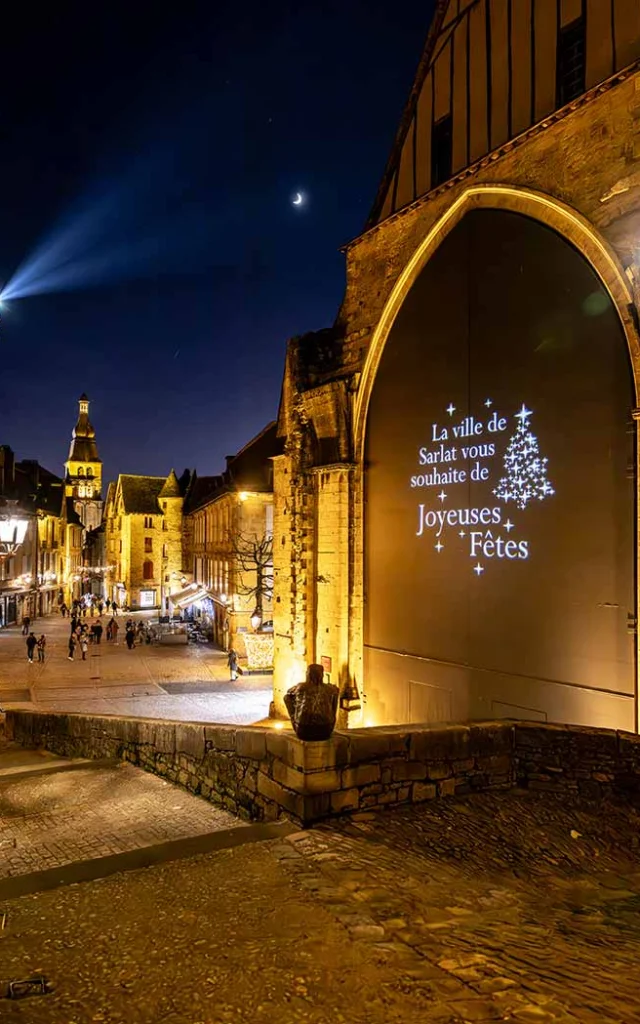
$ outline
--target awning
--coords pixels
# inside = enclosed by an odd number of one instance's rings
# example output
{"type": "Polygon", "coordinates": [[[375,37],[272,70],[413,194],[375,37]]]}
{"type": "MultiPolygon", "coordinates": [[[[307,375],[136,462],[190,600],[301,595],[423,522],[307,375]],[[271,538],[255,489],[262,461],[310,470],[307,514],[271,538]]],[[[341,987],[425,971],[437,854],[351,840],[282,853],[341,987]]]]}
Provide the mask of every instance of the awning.
{"type": "Polygon", "coordinates": [[[193,585],[191,587],[172,595],[169,595],[169,600],[174,607],[183,609],[193,605],[204,599],[213,600],[212,596],[206,588],[193,585]]]}

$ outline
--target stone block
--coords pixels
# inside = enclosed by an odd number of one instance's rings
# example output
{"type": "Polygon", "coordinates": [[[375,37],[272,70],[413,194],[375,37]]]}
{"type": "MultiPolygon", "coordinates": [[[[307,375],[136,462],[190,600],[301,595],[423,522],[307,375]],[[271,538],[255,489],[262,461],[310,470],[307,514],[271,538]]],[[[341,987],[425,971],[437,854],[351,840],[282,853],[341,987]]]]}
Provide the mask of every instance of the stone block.
{"type": "Polygon", "coordinates": [[[455,795],[456,789],[456,780],[452,778],[448,779],[444,779],[437,783],[438,795],[441,797],[446,797],[455,795]]]}
{"type": "Polygon", "coordinates": [[[305,792],[306,775],[303,772],[291,767],[275,759],[270,772],[261,767],[261,773],[269,775],[278,783],[288,788],[301,793],[305,792]]]}
{"type": "Polygon", "coordinates": [[[465,759],[469,757],[470,742],[470,728],[453,724],[452,726],[421,730],[413,733],[410,742],[410,759],[420,761],[449,761],[465,759]]]}
{"type": "Polygon", "coordinates": [[[341,777],[341,771],[337,768],[316,772],[304,772],[303,776],[305,792],[310,794],[328,792],[333,792],[343,788],[341,777]]]}
{"type": "Polygon", "coordinates": [[[451,777],[453,773],[451,763],[447,762],[428,763],[426,765],[426,778],[433,780],[438,780],[451,777]]]}
{"type": "Polygon", "coordinates": [[[216,750],[233,751],[236,747],[236,728],[221,726],[205,726],[205,742],[216,750]]]}
{"type": "Polygon", "coordinates": [[[401,781],[411,781],[422,780],[427,777],[427,766],[421,762],[413,761],[397,760],[392,763],[392,778],[394,782],[401,781]]]}
{"type": "Polygon", "coordinates": [[[310,795],[305,795],[303,803],[303,814],[300,818],[304,824],[309,824],[323,819],[329,816],[331,812],[331,803],[332,797],[338,794],[321,793],[310,795]]]}
{"type": "Polygon", "coordinates": [[[237,755],[260,761],[266,757],[266,729],[252,728],[238,729],[236,733],[236,751],[237,755]]]}
{"type": "Polygon", "coordinates": [[[379,764],[376,763],[372,764],[363,764],[342,770],[342,788],[347,789],[371,784],[379,781],[381,777],[381,770],[379,764]]]}
{"type": "Polygon", "coordinates": [[[331,811],[334,813],[340,813],[357,809],[359,805],[360,798],[359,789],[354,788],[337,792],[331,795],[331,811]]]}
{"type": "Polygon", "coordinates": [[[372,728],[364,730],[354,730],[349,733],[349,763],[356,764],[366,761],[382,760],[390,754],[390,737],[388,731],[384,729],[372,728]]]}
{"type": "Polygon", "coordinates": [[[175,748],[177,753],[185,755],[199,761],[203,759],[205,752],[205,737],[204,726],[190,723],[177,723],[175,726],[175,748]]]}
{"type": "Polygon", "coordinates": [[[432,783],[414,782],[412,789],[412,798],[413,802],[422,802],[436,798],[437,792],[436,784],[432,783]]]}
{"type": "Polygon", "coordinates": [[[277,805],[278,808],[293,814],[299,818],[303,818],[304,808],[304,800],[301,794],[297,794],[285,788],[261,772],[258,772],[257,783],[258,793],[271,803],[277,805]]]}
{"type": "Polygon", "coordinates": [[[515,736],[515,729],[513,723],[503,722],[486,722],[470,725],[470,753],[476,757],[505,756],[510,756],[514,748],[515,736]]]}

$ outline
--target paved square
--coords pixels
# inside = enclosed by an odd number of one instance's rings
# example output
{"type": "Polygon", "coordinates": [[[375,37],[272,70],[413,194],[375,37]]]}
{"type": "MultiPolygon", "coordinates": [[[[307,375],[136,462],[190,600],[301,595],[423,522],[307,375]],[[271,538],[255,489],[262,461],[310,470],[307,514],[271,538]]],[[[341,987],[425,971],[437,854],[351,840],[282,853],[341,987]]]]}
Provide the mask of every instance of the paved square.
{"type": "MultiPolygon", "coordinates": [[[[234,683],[230,682],[225,653],[209,645],[164,646],[159,644],[139,645],[129,652],[124,642],[124,623],[128,616],[119,616],[119,643],[107,642],[103,633],[101,645],[91,645],[84,663],[77,651],[73,662],[68,660],[69,619],[54,615],[34,621],[32,628],[36,634],[45,633],[47,640],[45,664],[28,663],[24,638],[18,626],[0,630],[0,707],[35,707],[41,710],[79,712],[238,724],[252,724],[267,717],[272,691],[271,675],[244,675],[234,683]]],[[[134,620],[146,617],[144,613],[133,613],[134,620]]],[[[86,617],[88,625],[97,620],[86,617]]]]}

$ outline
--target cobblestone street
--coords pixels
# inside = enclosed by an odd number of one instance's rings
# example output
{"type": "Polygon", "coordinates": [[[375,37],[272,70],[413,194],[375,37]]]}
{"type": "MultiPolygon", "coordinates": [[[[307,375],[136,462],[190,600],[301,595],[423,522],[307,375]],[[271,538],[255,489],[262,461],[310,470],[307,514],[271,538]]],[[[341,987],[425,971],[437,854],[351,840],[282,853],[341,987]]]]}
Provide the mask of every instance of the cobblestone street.
{"type": "Polygon", "coordinates": [[[534,1024],[635,1024],[640,1021],[640,968],[637,953],[640,930],[640,866],[637,855],[640,818],[628,806],[591,806],[537,794],[512,793],[470,797],[336,821],[287,837],[2,903],[7,925],[0,933],[1,982],[41,970],[52,984],[51,994],[0,1003],[0,1019],[35,1024],[118,1024],[125,1021],[173,1024],[336,1022],[354,1024],[457,1024],[506,1020],[534,1024]]]}
{"type": "MultiPolygon", "coordinates": [[[[129,651],[123,641],[125,616],[119,616],[121,643],[107,643],[103,635],[101,645],[91,645],[84,663],[78,651],[73,662],[68,660],[69,619],[54,615],[36,620],[32,627],[38,636],[44,632],[47,638],[45,665],[28,663],[24,638],[18,626],[0,630],[0,707],[30,707],[53,711],[83,711],[94,714],[110,714],[238,724],[250,724],[267,717],[272,693],[270,675],[245,675],[231,685],[225,654],[211,645],[189,644],[184,646],[140,645],[129,651]]],[[[131,617],[137,621],[146,613],[135,613],[131,617]]],[[[98,620],[87,617],[88,625],[98,620]]],[[[103,627],[108,618],[102,616],[103,627]]]]}

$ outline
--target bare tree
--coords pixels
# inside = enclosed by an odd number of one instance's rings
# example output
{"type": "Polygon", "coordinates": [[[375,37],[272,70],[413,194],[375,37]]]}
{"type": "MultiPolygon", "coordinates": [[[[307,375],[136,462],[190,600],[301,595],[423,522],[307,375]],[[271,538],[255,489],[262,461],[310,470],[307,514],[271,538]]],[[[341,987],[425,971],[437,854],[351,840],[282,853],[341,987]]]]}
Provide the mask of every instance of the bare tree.
{"type": "Polygon", "coordinates": [[[273,593],[273,536],[265,534],[261,535],[238,532],[231,537],[231,550],[236,559],[237,571],[237,593],[255,599],[256,611],[262,618],[264,603],[271,600],[273,593]]]}

